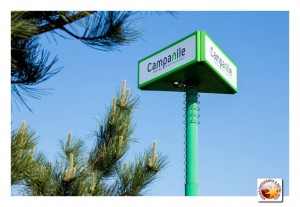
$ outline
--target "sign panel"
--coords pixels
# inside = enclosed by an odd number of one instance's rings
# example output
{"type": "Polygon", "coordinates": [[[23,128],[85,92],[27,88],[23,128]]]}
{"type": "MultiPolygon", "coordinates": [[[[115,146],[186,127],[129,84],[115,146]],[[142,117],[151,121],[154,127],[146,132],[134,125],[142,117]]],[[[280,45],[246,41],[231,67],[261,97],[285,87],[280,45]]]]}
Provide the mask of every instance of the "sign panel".
{"type": "Polygon", "coordinates": [[[138,65],[139,75],[139,80],[138,84],[140,86],[158,79],[176,71],[179,69],[188,65],[196,60],[196,32],[191,36],[189,36],[153,54],[139,61],[138,65]]]}
{"type": "Polygon", "coordinates": [[[205,37],[205,59],[208,64],[226,81],[237,91],[237,68],[236,66],[223,52],[206,34],[205,37]]]}
{"type": "Polygon", "coordinates": [[[214,93],[233,94],[237,92],[237,67],[233,62],[204,31],[197,31],[193,33],[151,55],[148,56],[138,61],[138,88],[145,90],[170,91],[184,91],[182,87],[177,87],[177,83],[183,83],[180,85],[192,85],[197,87],[198,92],[209,93],[214,93]]]}

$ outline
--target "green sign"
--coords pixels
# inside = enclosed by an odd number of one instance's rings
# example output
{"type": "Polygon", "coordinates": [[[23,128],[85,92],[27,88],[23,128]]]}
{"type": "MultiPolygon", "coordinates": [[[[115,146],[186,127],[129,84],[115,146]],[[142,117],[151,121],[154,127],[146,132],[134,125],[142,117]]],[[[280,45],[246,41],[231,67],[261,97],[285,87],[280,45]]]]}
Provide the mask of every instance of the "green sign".
{"type": "Polygon", "coordinates": [[[182,91],[182,89],[174,86],[174,82],[181,82],[187,85],[192,85],[197,87],[198,92],[215,93],[237,93],[237,67],[233,62],[207,34],[203,31],[197,31],[189,35],[162,49],[142,59],[138,63],[138,88],[145,90],[172,91],[182,91]]]}

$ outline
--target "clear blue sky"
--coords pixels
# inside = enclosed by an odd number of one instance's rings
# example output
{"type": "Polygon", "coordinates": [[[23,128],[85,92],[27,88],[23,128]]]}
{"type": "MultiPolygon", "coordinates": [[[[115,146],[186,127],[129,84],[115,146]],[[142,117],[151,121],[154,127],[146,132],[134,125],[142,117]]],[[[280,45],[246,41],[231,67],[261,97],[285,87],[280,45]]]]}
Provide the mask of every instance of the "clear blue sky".
{"type": "Polygon", "coordinates": [[[282,178],[284,182],[284,194],[288,196],[289,172],[289,133],[288,129],[289,95],[288,81],[289,71],[289,50],[288,46],[289,12],[179,12],[178,16],[150,14],[138,20],[137,28],[144,30],[144,37],[114,52],[103,52],[92,49],[75,40],[65,40],[57,38],[57,45],[50,35],[41,37],[44,47],[59,58],[56,68],[63,66],[62,71],[41,85],[42,88],[53,88],[52,95],[47,95],[40,100],[30,100],[29,103],[34,113],[29,112],[22,106],[20,112],[13,104],[12,109],[12,129],[18,127],[23,119],[36,131],[39,137],[38,150],[42,151],[53,161],[58,150],[59,139],[66,139],[70,130],[74,136],[84,138],[89,148],[95,141],[90,135],[96,124],[96,119],[101,117],[111,102],[117,88],[121,86],[122,80],[126,80],[132,92],[140,97],[141,102],[134,116],[136,127],[134,136],[139,142],[132,145],[126,160],[133,160],[135,156],[151,145],[153,140],[157,140],[158,150],[169,156],[169,165],[160,175],[160,180],[153,184],[149,195],[184,195],[184,93],[145,91],[137,90],[137,61],[150,54],[197,30],[205,30],[238,66],[238,93],[234,95],[210,94],[200,94],[199,153],[199,191],[201,195],[240,196],[256,196],[256,178],[282,178]]]}

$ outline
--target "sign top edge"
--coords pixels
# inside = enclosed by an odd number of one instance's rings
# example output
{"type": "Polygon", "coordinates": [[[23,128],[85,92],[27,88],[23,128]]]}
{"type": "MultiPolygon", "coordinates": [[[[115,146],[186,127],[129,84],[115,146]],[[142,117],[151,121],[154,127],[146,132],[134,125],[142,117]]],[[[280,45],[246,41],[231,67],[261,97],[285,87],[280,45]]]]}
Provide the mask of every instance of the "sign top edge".
{"type": "Polygon", "coordinates": [[[170,44],[155,52],[154,52],[151,54],[139,60],[138,63],[139,63],[159,53],[179,43],[190,37],[195,35],[196,36],[200,34],[200,32],[205,32],[203,31],[196,31],[190,34],[185,36],[186,37],[181,38],[178,40],[170,44]]]}

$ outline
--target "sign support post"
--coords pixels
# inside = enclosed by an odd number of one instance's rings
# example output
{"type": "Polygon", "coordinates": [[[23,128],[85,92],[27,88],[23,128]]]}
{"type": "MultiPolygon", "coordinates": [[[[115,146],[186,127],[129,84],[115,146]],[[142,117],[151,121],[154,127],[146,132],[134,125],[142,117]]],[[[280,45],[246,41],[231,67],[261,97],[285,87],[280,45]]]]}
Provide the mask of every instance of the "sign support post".
{"type": "Polygon", "coordinates": [[[198,196],[198,92],[196,87],[192,86],[186,86],[186,172],[185,195],[188,196],[198,196]]]}
{"type": "Polygon", "coordinates": [[[237,81],[237,66],[224,52],[208,35],[205,31],[195,31],[195,32],[148,56],[138,61],[138,88],[142,90],[157,91],[165,91],[186,92],[186,112],[185,122],[186,126],[185,147],[186,152],[185,169],[185,196],[198,196],[198,108],[198,93],[207,93],[234,94],[238,92],[237,81]]]}

